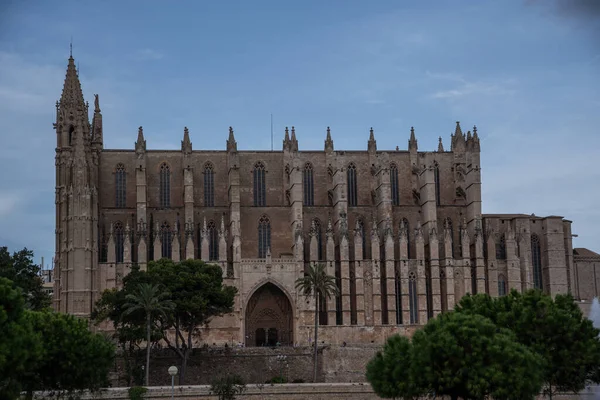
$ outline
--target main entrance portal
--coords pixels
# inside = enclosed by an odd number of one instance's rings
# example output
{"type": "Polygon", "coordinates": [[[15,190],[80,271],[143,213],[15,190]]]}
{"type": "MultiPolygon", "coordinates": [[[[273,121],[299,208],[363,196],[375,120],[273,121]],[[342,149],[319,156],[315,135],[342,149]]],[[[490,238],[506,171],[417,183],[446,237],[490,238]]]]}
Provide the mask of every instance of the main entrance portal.
{"type": "Polygon", "coordinates": [[[245,327],[246,346],[262,346],[293,345],[293,314],[292,307],[288,298],[282,290],[272,283],[267,283],[262,286],[253,294],[248,303],[246,308],[245,327]]]}

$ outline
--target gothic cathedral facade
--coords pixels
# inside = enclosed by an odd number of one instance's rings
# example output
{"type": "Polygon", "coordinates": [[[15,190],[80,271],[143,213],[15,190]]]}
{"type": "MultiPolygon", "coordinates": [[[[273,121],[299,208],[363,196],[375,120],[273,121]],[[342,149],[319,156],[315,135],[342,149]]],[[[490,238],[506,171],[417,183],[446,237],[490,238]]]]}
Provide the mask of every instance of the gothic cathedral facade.
{"type": "Polygon", "coordinates": [[[56,105],[56,241],[54,307],[59,311],[88,318],[103,289],[117,288],[134,263],[143,268],[153,260],[167,257],[176,262],[187,259],[201,259],[221,266],[227,283],[239,289],[233,313],[213,320],[197,340],[207,343],[241,342],[248,346],[275,344],[310,344],[315,304],[296,290],[295,282],[311,263],[322,263],[336,280],[341,295],[321,302],[319,338],[326,343],[381,343],[392,333],[408,334],[441,312],[452,309],[465,293],[487,293],[497,297],[512,289],[539,288],[551,294],[572,292],[574,284],[571,222],[558,216],[541,217],[522,214],[482,214],[481,189],[480,142],[476,127],[464,134],[457,121],[448,152],[440,141],[437,151],[419,151],[415,131],[411,128],[407,150],[378,151],[372,128],[366,151],[337,151],[328,127],[323,151],[299,151],[295,128],[286,129],[282,151],[239,151],[232,127],[223,151],[193,150],[188,129],[184,128],[180,151],[148,149],[141,126],[133,149],[104,149],[101,107],[96,94],[91,123],[73,58],[69,59],[61,100],[56,105]]]}

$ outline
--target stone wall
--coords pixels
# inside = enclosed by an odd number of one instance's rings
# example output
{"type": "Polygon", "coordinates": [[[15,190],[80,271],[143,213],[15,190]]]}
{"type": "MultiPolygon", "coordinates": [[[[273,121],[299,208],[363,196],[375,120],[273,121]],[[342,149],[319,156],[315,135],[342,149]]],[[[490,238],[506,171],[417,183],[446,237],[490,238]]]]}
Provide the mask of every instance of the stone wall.
{"type": "MultiPolygon", "coordinates": [[[[290,382],[297,380],[312,382],[313,366],[312,349],[307,347],[280,347],[274,348],[262,347],[236,348],[211,347],[202,349],[196,349],[189,359],[184,384],[189,385],[197,385],[210,384],[213,379],[230,374],[238,374],[248,383],[263,383],[277,376],[283,376],[290,382]]],[[[362,347],[325,346],[319,349],[318,375],[321,382],[337,382],[346,383],[366,381],[365,374],[366,365],[380,347],[375,345],[371,346],[366,345],[362,347]]],[[[153,352],[151,360],[151,386],[170,385],[170,378],[166,370],[172,365],[179,366],[179,359],[174,356],[172,351],[165,349],[153,352]]],[[[114,381],[114,386],[125,385],[125,381],[114,381]]],[[[118,363],[118,373],[123,374],[122,364],[118,363]]]]}

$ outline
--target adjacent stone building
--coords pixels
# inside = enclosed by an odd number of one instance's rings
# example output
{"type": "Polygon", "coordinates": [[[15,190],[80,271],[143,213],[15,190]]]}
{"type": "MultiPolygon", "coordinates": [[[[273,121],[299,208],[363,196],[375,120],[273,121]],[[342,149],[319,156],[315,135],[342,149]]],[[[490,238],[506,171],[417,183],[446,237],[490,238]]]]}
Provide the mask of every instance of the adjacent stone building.
{"type": "Polygon", "coordinates": [[[227,283],[239,289],[234,313],[213,321],[197,340],[210,343],[241,342],[248,346],[268,344],[308,344],[311,340],[314,304],[295,290],[295,282],[310,263],[324,263],[341,290],[341,296],[322,302],[320,317],[322,340],[328,343],[380,343],[392,333],[407,333],[452,306],[465,294],[487,292],[496,297],[512,289],[540,288],[549,293],[578,293],[572,245],[571,222],[558,216],[541,217],[519,214],[481,214],[480,141],[476,127],[464,134],[458,121],[447,150],[440,139],[437,151],[419,152],[415,131],[411,127],[407,150],[378,151],[373,128],[365,151],[335,150],[332,132],[327,127],[323,151],[300,151],[295,127],[286,128],[282,151],[245,151],[238,149],[233,128],[229,130],[224,151],[193,149],[189,129],[183,128],[180,151],[148,150],[141,126],[132,149],[104,149],[101,106],[96,94],[91,123],[72,56],[68,64],[62,97],[56,105],[56,242],[54,308],[86,318],[103,290],[118,287],[133,263],[145,268],[149,261],[166,257],[174,260],[201,259],[222,266],[227,283]]]}

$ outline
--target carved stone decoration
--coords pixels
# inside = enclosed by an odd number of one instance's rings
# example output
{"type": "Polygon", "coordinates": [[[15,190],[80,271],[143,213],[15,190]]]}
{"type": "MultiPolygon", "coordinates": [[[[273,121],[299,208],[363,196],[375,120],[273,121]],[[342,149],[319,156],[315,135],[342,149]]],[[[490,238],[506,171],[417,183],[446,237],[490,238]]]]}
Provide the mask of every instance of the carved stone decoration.
{"type": "Polygon", "coordinates": [[[413,199],[415,204],[418,205],[420,204],[420,193],[417,189],[413,189],[412,191],[413,199]]]}
{"type": "Polygon", "coordinates": [[[274,346],[278,343],[282,345],[291,345],[294,343],[293,320],[292,318],[293,314],[292,306],[286,295],[277,286],[270,282],[267,282],[257,290],[256,290],[249,300],[246,308],[245,319],[246,333],[245,331],[246,346],[263,346],[267,345],[274,346]]]}
{"type": "Polygon", "coordinates": [[[348,238],[348,233],[347,214],[343,212],[341,213],[340,214],[340,237],[344,237],[348,238]]]}
{"type": "Polygon", "coordinates": [[[466,193],[462,187],[458,186],[457,188],[456,186],[456,193],[455,193],[457,198],[462,199],[466,199],[466,193]]]}

